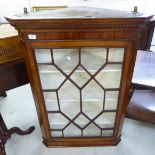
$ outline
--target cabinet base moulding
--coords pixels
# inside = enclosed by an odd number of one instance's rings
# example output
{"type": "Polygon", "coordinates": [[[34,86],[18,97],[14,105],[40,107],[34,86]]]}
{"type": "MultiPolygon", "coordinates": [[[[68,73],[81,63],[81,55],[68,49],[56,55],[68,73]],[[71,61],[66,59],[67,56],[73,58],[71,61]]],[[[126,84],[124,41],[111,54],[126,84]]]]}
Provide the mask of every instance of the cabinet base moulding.
{"type": "Polygon", "coordinates": [[[66,138],[69,140],[62,139],[64,140],[49,140],[43,139],[43,142],[46,146],[51,148],[52,147],[82,147],[97,146],[116,146],[121,140],[121,136],[117,137],[119,138],[114,139],[110,139],[106,140],[102,138],[94,139],[96,138],[91,139],[93,138],[87,138],[81,139],[77,138],[76,137],[74,141],[73,138],[70,138],[70,141],[69,138],[66,138]]]}

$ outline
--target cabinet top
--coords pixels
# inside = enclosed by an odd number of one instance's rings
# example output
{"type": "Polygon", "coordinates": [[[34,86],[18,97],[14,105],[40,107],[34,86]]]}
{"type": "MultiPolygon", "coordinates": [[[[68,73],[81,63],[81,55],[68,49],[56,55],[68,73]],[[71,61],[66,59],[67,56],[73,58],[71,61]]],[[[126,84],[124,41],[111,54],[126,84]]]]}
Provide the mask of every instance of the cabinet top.
{"type": "Polygon", "coordinates": [[[142,13],[138,13],[132,12],[122,11],[106,9],[101,8],[85,7],[70,7],[72,8],[67,8],[56,10],[44,11],[27,13],[25,14],[20,14],[9,17],[6,18],[8,18],[16,20],[25,20],[34,19],[32,20],[39,19],[93,19],[100,18],[98,19],[114,18],[118,19],[119,18],[144,18],[149,17],[142,13]]]}
{"type": "Polygon", "coordinates": [[[36,12],[28,13],[19,15],[15,15],[11,17],[6,17],[6,18],[10,23],[13,26],[18,30],[38,30],[36,31],[48,29],[49,30],[62,29],[66,30],[66,29],[70,30],[77,29],[86,29],[84,30],[91,29],[122,29],[126,29],[124,28],[131,29],[136,29],[147,23],[153,16],[147,16],[141,13],[130,12],[113,10],[99,8],[85,7],[73,7],[69,8],[66,8],[58,10],[52,10],[48,11],[36,12]]]}

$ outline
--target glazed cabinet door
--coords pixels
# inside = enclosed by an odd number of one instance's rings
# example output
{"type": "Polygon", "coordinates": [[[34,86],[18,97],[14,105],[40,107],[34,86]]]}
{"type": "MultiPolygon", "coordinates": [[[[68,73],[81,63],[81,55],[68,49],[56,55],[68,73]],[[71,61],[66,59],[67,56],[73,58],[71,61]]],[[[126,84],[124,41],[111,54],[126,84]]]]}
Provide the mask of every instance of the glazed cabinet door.
{"type": "Polygon", "coordinates": [[[121,93],[122,80],[126,78],[123,74],[128,61],[126,58],[127,53],[127,43],[118,43],[120,44],[114,42],[106,43],[102,41],[83,42],[82,44],[74,42],[73,43],[67,42],[52,43],[48,44],[45,43],[39,46],[36,44],[32,45],[33,57],[40,83],[40,94],[43,98],[44,103],[38,103],[43,104],[45,108],[44,113],[46,114],[49,126],[47,130],[50,132],[51,138],[71,138],[75,137],[86,138],[90,137],[93,138],[113,138],[115,130],[117,130],[119,122],[116,118],[121,116],[119,112],[123,103],[120,98],[123,98],[123,92],[121,97],[121,93]]]}

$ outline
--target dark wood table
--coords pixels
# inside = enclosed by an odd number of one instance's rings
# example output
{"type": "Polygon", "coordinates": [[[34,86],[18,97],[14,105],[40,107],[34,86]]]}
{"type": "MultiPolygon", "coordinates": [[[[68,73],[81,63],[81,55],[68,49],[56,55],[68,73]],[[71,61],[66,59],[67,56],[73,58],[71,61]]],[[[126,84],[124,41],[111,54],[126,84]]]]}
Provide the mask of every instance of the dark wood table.
{"type": "Polygon", "coordinates": [[[34,131],[34,126],[31,127],[25,131],[22,131],[20,128],[14,127],[10,129],[7,129],[6,125],[0,113],[0,155],[6,155],[5,148],[6,141],[10,138],[11,138],[11,135],[17,133],[15,134],[22,135],[26,135],[32,133],[33,129],[34,131]]]}
{"type": "MultiPolygon", "coordinates": [[[[29,83],[29,82],[26,70],[25,64],[22,53],[23,47],[18,38],[16,31],[11,28],[12,27],[8,25],[10,24],[0,25],[0,97],[6,97],[7,95],[5,91],[21,86],[25,84],[29,83]]],[[[20,135],[24,135],[29,134],[34,130],[34,127],[33,126],[28,129],[29,130],[23,131],[16,127],[10,128],[12,129],[7,129],[6,125],[0,112],[0,155],[5,155],[5,147],[4,147],[6,142],[11,136],[11,135],[15,133],[20,135]]]]}
{"type": "Polygon", "coordinates": [[[133,88],[134,92],[127,109],[127,116],[130,117],[140,120],[150,122],[155,123],[155,53],[153,52],[142,51],[138,51],[137,56],[136,62],[134,70],[133,79],[132,78],[133,88]]]}
{"type": "MultiPolygon", "coordinates": [[[[6,95],[5,91],[21,86],[25,84],[29,83],[29,82],[26,70],[25,64],[23,59],[21,59],[9,63],[1,64],[0,67],[0,93],[1,97],[6,97],[6,95]]],[[[21,135],[26,135],[32,133],[33,129],[34,131],[34,126],[30,127],[28,130],[24,131],[16,127],[10,128],[12,129],[7,129],[6,125],[0,112],[0,155],[4,155],[6,154],[5,149],[5,144],[7,140],[11,137],[11,135],[15,133],[21,135]]]]}

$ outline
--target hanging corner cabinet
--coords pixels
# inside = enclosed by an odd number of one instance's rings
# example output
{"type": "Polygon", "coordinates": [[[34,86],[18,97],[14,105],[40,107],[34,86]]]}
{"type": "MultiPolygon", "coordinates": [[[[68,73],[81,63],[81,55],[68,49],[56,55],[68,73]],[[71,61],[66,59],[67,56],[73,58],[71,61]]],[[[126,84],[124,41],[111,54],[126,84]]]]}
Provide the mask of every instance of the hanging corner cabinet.
{"type": "Polygon", "coordinates": [[[9,17],[7,19],[18,31],[20,40],[21,39],[25,48],[24,55],[31,86],[36,105],[38,115],[42,131],[43,141],[48,146],[88,146],[111,145],[116,145],[120,140],[123,121],[124,117],[124,113],[127,107],[132,75],[136,56],[136,46],[142,31],[153,16],[146,16],[141,13],[118,11],[97,8],[81,7],[67,8],[59,10],[31,13],[9,17]]]}

